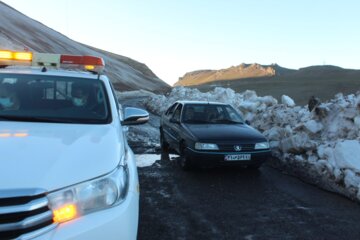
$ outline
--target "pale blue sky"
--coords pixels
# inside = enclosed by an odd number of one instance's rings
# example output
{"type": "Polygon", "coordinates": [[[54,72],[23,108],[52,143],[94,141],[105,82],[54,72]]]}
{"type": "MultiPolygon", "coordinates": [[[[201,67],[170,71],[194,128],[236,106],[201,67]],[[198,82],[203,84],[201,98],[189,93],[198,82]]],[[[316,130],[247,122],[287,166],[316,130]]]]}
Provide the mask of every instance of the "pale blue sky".
{"type": "Polygon", "coordinates": [[[331,64],[347,68],[360,68],[360,1],[349,0],[242,0],[88,0],[6,0],[5,2],[27,15],[64,34],[75,40],[135,59],[146,64],[162,79],[171,84],[186,72],[201,69],[216,69],[225,68],[242,63],[254,63],[267,64],[276,63],[287,68],[297,68],[313,65],[331,64]]]}

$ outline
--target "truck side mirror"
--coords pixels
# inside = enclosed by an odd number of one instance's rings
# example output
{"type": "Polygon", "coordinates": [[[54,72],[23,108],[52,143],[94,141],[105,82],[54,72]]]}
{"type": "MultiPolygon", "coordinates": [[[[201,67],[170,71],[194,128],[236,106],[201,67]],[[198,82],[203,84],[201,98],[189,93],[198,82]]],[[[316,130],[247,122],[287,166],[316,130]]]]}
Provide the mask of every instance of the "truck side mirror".
{"type": "Polygon", "coordinates": [[[128,125],[137,125],[146,123],[149,119],[149,113],[146,111],[142,109],[130,107],[126,107],[124,111],[124,120],[121,122],[123,126],[128,125]]]}

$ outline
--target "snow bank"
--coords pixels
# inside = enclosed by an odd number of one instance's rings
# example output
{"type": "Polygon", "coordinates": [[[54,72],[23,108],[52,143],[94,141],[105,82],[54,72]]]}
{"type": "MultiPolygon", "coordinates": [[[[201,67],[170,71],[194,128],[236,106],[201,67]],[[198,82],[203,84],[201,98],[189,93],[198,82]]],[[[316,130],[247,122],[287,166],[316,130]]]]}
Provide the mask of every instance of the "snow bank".
{"type": "Polygon", "coordinates": [[[295,105],[295,103],[293,99],[286,95],[282,95],[281,100],[282,100],[282,104],[283,104],[289,107],[294,107],[295,105]]]}
{"type": "MultiPolygon", "coordinates": [[[[137,167],[147,167],[151,166],[161,159],[161,155],[159,154],[135,154],[135,156],[137,167]]],[[[169,154],[169,159],[170,161],[174,161],[179,158],[179,155],[173,154],[169,154]]]]}
{"type": "Polygon", "coordinates": [[[341,192],[350,197],[360,199],[360,151],[359,120],[360,116],[359,105],[360,94],[344,96],[341,94],[337,94],[334,99],[326,103],[323,103],[316,107],[310,113],[307,107],[293,106],[287,104],[271,106],[266,110],[255,115],[252,125],[264,133],[273,148],[273,155],[280,159],[283,163],[303,167],[305,171],[317,173],[319,178],[324,179],[329,182],[333,182],[335,186],[327,188],[332,189],[345,188],[341,192]]]}
{"type": "Polygon", "coordinates": [[[294,101],[289,96],[283,95],[280,104],[271,96],[260,97],[253,91],[246,91],[242,93],[237,93],[232,90],[218,87],[212,91],[204,93],[196,89],[176,87],[167,96],[161,95],[152,95],[146,103],[147,110],[159,115],[173,103],[177,100],[194,100],[217,101],[231,104],[240,111],[246,120],[250,121],[251,125],[261,131],[268,138],[274,156],[284,164],[298,166],[302,166],[306,171],[316,174],[320,178],[334,181],[337,187],[343,188],[348,192],[348,196],[357,197],[360,201],[360,138],[359,134],[360,126],[360,93],[345,96],[338,94],[331,101],[319,104],[310,112],[307,106],[296,106],[294,101]]]}
{"type": "Polygon", "coordinates": [[[337,167],[344,169],[350,169],[355,170],[360,169],[360,145],[359,141],[355,140],[345,140],[345,141],[337,143],[334,150],[334,157],[337,167]]]}
{"type": "Polygon", "coordinates": [[[137,166],[140,167],[147,167],[152,165],[157,161],[161,159],[161,156],[157,154],[136,154],[135,157],[137,166]]]}
{"type": "Polygon", "coordinates": [[[162,95],[158,95],[152,96],[146,104],[147,109],[155,114],[159,115],[163,112],[173,103],[178,100],[196,100],[215,101],[227,103],[231,104],[244,112],[242,113],[256,112],[259,110],[264,110],[268,107],[274,105],[278,103],[276,99],[270,96],[258,97],[254,91],[246,91],[243,93],[235,93],[233,89],[217,87],[212,91],[204,93],[196,89],[180,87],[176,87],[166,96],[162,95]]]}

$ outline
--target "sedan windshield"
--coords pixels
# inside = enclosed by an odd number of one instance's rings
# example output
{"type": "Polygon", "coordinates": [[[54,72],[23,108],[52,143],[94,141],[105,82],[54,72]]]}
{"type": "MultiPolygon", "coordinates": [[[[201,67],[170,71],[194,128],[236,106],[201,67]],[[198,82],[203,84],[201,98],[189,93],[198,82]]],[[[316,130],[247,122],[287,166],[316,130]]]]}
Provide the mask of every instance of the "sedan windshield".
{"type": "Polygon", "coordinates": [[[54,76],[44,76],[13,74],[0,74],[0,121],[16,121],[39,122],[72,123],[102,124],[110,122],[110,116],[109,105],[103,83],[99,80],[95,79],[88,79],[54,76]]]}
{"type": "Polygon", "coordinates": [[[243,120],[239,113],[232,107],[229,105],[202,104],[201,104],[186,104],[182,116],[182,122],[186,123],[199,124],[236,124],[243,123],[243,120]]]}

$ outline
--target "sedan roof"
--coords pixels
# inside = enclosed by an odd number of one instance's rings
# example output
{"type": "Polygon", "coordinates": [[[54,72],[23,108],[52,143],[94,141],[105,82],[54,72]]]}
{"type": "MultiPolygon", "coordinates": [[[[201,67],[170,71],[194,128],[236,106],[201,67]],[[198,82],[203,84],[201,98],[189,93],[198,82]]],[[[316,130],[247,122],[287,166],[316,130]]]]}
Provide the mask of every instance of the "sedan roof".
{"type": "Polygon", "coordinates": [[[185,105],[186,104],[201,104],[206,105],[204,104],[215,105],[230,105],[226,103],[217,102],[201,101],[185,100],[180,100],[175,102],[183,104],[185,105]]]}

